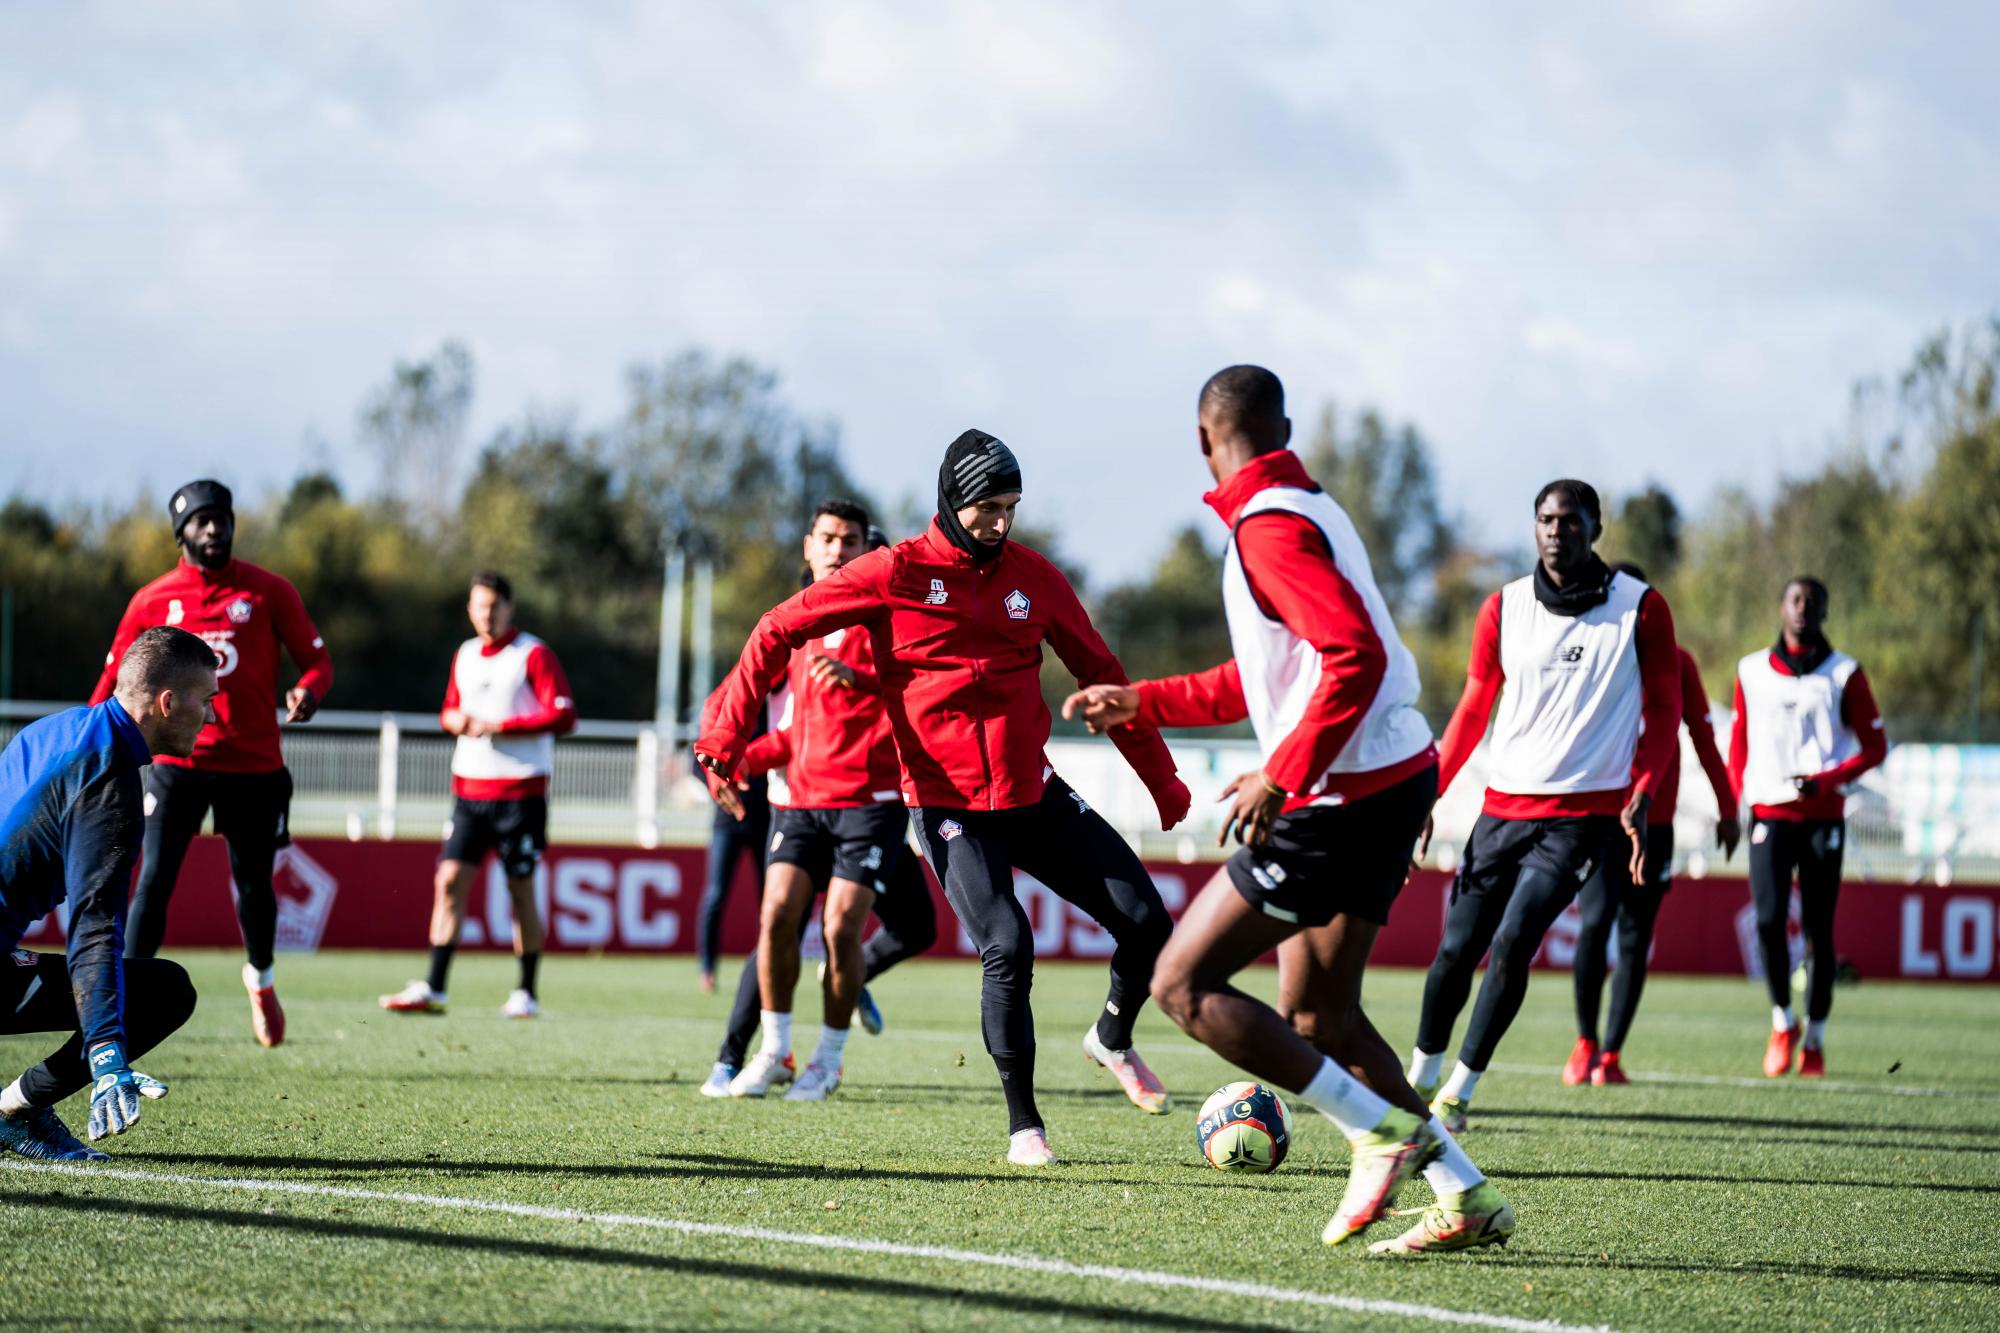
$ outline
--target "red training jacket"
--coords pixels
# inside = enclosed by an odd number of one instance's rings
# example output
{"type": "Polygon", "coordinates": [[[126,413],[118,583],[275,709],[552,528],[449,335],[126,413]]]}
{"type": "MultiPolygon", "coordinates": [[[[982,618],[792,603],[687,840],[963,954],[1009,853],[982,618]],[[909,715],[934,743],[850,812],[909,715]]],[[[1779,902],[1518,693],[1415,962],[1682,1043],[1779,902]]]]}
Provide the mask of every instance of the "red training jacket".
{"type": "MultiPolygon", "coordinates": [[[[1639,603],[1634,642],[1641,679],[1641,734],[1635,748],[1633,788],[1533,796],[1487,790],[1483,810],[1497,818],[1526,819],[1621,813],[1633,790],[1656,794],[1671,759],[1677,752],[1681,685],[1678,648],[1670,609],[1657,589],[1649,587],[1639,603]]],[[[1501,594],[1497,590],[1484,602],[1476,622],[1465,688],[1441,743],[1440,795],[1445,791],[1486,734],[1504,679],[1499,648],[1501,594]]]]}
{"type": "Polygon", "coordinates": [[[153,762],[207,771],[237,773],[268,773],[283,767],[277,711],[280,701],[280,649],[288,653],[301,672],[298,682],[323,704],[333,678],[330,657],[294,586],[282,577],[244,560],[233,560],[216,572],[183,560],[173,569],[134,594],[119,624],[91,700],[94,705],[112,696],[120,659],[136,637],[146,629],[168,624],[198,634],[218,655],[219,692],[214,701],[216,721],[201,730],[191,759],[158,754],[153,762]]]}
{"type": "MultiPolygon", "coordinates": [[[[1888,746],[1878,707],[1864,671],[1857,665],[1841,693],[1841,720],[1856,734],[1861,748],[1857,755],[1814,776],[1819,781],[1819,795],[1778,806],[1752,805],[1752,817],[1764,820],[1825,821],[1844,819],[1846,796],[1841,789],[1884,762],[1888,746]]],[[[1732,810],[1738,803],[1748,757],[1748,740],[1745,719],[1745,703],[1739,676],[1733,696],[1734,717],[1728,763],[1732,810]]],[[[1794,673],[1774,650],[1769,656],[1773,669],[1788,675],[1794,673]]]]}
{"type": "Polygon", "coordinates": [[[783,766],[789,798],[781,801],[773,792],[773,804],[798,809],[843,809],[901,800],[901,768],[874,661],[871,635],[859,629],[845,629],[813,639],[792,655],[789,671],[789,716],[778,721],[778,729],[752,741],[744,757],[745,777],[783,766]],[[823,655],[841,661],[855,673],[855,685],[817,683],[809,676],[812,657],[823,655]]]}
{"type": "MultiPolygon", "coordinates": [[[[1043,752],[1052,722],[1039,685],[1045,640],[1080,684],[1127,683],[1125,671],[1095,630],[1063,574],[1046,558],[1010,540],[999,557],[980,566],[952,544],[934,521],[925,534],[865,555],[764,614],[718,693],[717,722],[695,743],[695,750],[736,773],[760,702],[785,673],[793,654],[816,637],[850,625],[866,627],[901,767],[905,804],[960,810],[999,810],[1037,804],[1053,771],[1043,752]]],[[[1186,816],[1189,798],[1157,729],[1135,725],[1114,729],[1112,739],[1156,798],[1166,828],[1186,816]]]]}
{"type": "MultiPolygon", "coordinates": [[[[1237,528],[1241,508],[1260,491],[1272,486],[1316,487],[1296,454],[1284,449],[1261,456],[1203,498],[1234,532],[1237,550],[1253,592],[1267,613],[1320,651],[1323,675],[1302,719],[1268,759],[1263,770],[1271,782],[1291,793],[1301,793],[1331,766],[1373,704],[1386,670],[1387,652],[1359,592],[1338,567],[1319,528],[1304,515],[1272,510],[1237,528]]],[[[1162,727],[1219,726],[1242,721],[1249,715],[1237,662],[1233,659],[1203,671],[1139,683],[1138,723],[1162,727]]],[[[1319,796],[1291,796],[1284,809],[1300,809],[1335,793],[1353,800],[1394,785],[1436,762],[1435,748],[1385,769],[1334,775],[1319,796]]]]}
{"type": "MultiPolygon", "coordinates": [[[[1684,646],[1678,649],[1680,668],[1681,718],[1712,791],[1720,818],[1732,818],[1736,812],[1734,788],[1715,738],[1708,699],[1697,662],[1684,646]]],[[[1676,743],[1666,771],[1655,790],[1648,814],[1650,826],[1672,825],[1676,813],[1682,754],[1676,743]]]]}

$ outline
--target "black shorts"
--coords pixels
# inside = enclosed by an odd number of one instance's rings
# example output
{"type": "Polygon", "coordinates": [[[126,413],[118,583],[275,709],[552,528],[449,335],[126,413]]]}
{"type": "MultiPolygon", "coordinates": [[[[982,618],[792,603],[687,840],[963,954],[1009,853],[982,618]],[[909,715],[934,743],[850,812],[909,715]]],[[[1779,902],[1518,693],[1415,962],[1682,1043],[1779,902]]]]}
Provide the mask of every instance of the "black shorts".
{"type": "Polygon", "coordinates": [[[1232,882],[1244,899],[1269,916],[1307,928],[1323,927],[1337,915],[1348,914],[1385,926],[1392,905],[1407,878],[1415,845],[1437,796],[1438,768],[1432,765],[1393,786],[1347,803],[1303,808],[1277,818],[1267,845],[1240,848],[1226,863],[1232,882]]]}
{"type": "Polygon", "coordinates": [[[146,822],[177,838],[183,847],[199,830],[204,819],[213,812],[215,832],[241,853],[248,850],[271,851],[290,845],[289,808],[294,783],[287,768],[256,774],[205,771],[157,763],[145,767],[143,809],[146,822]]]}
{"type": "Polygon", "coordinates": [[[771,836],[767,864],[788,864],[800,867],[823,889],[832,877],[850,880],[881,891],[906,837],[909,810],[899,802],[883,802],[860,807],[815,809],[773,807],[771,836]]]}
{"type": "Polygon", "coordinates": [[[497,851],[508,877],[518,879],[532,876],[546,846],[547,797],[536,796],[513,799],[485,800],[455,797],[452,815],[447,824],[440,859],[479,866],[490,851],[497,851]]]}
{"type": "Polygon", "coordinates": [[[1484,812],[1478,817],[1464,851],[1462,862],[1450,890],[1454,903],[1461,894],[1497,894],[1502,902],[1512,895],[1521,870],[1541,870],[1559,881],[1571,898],[1587,883],[1603,861],[1629,851],[1616,815],[1563,816],[1542,818],[1502,818],[1484,812]]]}

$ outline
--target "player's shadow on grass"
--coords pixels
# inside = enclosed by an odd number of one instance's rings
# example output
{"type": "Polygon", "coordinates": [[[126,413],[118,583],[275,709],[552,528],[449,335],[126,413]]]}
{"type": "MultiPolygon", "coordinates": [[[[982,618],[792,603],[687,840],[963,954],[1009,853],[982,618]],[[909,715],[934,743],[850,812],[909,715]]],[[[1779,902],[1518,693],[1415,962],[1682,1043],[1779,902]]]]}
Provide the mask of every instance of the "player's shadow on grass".
{"type": "Polygon", "coordinates": [[[1103,1304],[981,1289],[975,1285],[935,1285],[888,1277],[867,1277],[844,1272],[776,1266],[770,1263],[704,1259],[604,1246],[441,1231],[353,1221],[52,1193],[8,1195],[10,1205],[59,1212],[104,1214],[124,1221],[137,1217],[169,1222],[196,1223],[299,1234],[317,1241],[332,1237],[627,1269],[640,1269],[683,1277],[730,1280],[766,1287],[775,1285],[856,1296],[953,1303],[987,1308],[1009,1314],[1092,1319],[1119,1326],[1142,1320],[1147,1326],[1217,1333],[1276,1333],[1275,1326],[1103,1304]]]}
{"type": "Polygon", "coordinates": [[[1707,1262],[1672,1258],[1604,1258],[1601,1253],[1556,1252],[1535,1250],[1511,1253],[1500,1262],[1529,1267],[1588,1269],[1606,1273],[1621,1271],[1678,1273],[1730,1277],[1753,1276],[1788,1277],[1810,1281],[1831,1279],[1875,1283],[1935,1283],[1991,1287],[1997,1282],[1995,1272],[1951,1269],[1890,1269],[1856,1264],[1818,1263],[1805,1261],[1740,1260],[1707,1262]]]}
{"type": "Polygon", "coordinates": [[[1548,1170],[1495,1168],[1502,1182],[1522,1180],[1577,1180],[1714,1185],[1762,1185],[1802,1188],[1863,1189],[1901,1192],[1942,1192],[2000,1195],[2000,1185],[1923,1181],[1830,1179],[1814,1177],[1768,1177],[1728,1174],[1705,1174],[1678,1172],[1617,1171],[1586,1169],[1548,1170]]]}
{"type": "Polygon", "coordinates": [[[1969,1124],[1935,1125],[1907,1124],[1886,1125],[1852,1121],[1815,1120],[1790,1117],[1753,1117],[1719,1114],[1568,1109],[1513,1108],[1481,1109],[1477,1113],[1478,1120],[1537,1119],[1583,1120],[1591,1122],[1680,1125],[1768,1131],[1792,1130],[1841,1134],[1873,1133],[1895,1135],[1907,1146],[1912,1135],[1987,1138],[2000,1142],[2000,1124],[1969,1124]]]}

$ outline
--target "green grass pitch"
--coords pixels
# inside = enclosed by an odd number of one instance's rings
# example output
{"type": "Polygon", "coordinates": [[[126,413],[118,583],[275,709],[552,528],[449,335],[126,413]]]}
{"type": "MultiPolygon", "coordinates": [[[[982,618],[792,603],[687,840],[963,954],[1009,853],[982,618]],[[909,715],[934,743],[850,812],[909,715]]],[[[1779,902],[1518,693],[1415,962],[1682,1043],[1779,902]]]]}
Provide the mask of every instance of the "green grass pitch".
{"type": "MultiPolygon", "coordinates": [[[[1414,1305],[1482,1320],[1628,1328],[2000,1327],[2000,991],[1871,983],[1838,992],[1825,1085],[1757,1079],[1766,1011],[1760,992],[1740,980],[1655,979],[1625,1059],[1635,1074],[1680,1077],[1617,1089],[1563,1089],[1554,1076],[1571,1040],[1568,975],[1542,973],[1479,1096],[1466,1147],[1517,1204],[1520,1230],[1507,1250],[1402,1262],[1318,1243],[1344,1178],[1346,1150],[1330,1126],[1302,1112],[1291,1158],[1271,1177],[1228,1177],[1203,1165],[1193,1146],[1193,1108],[1233,1071],[1147,1010],[1140,1045],[1178,1099],[1171,1116],[1142,1116],[1076,1050],[1102,992],[1100,967],[1044,964],[1036,978],[1043,1111],[1062,1165],[1036,1173],[1006,1166],[1004,1111],[976,1032],[977,969],[954,962],[908,964],[875,988],[891,1028],[850,1042],[846,1086],[825,1106],[699,1099],[727,1004],[696,993],[688,960],[554,957],[543,968],[544,1019],[512,1024],[498,1018],[512,963],[483,955],[460,960],[448,1017],[388,1016],[373,1001],[421,968],[413,955],[284,956],[278,970],[292,1035],[276,1052],[252,1044],[234,956],[191,957],[203,1003],[189,1028],[140,1064],[174,1086],[112,1150],[121,1171],[253,1182],[251,1186],[0,1168],[1,1322],[82,1326],[952,1328],[1140,1326],[1175,1330],[1421,1326],[1439,1315],[1301,1303],[1296,1292],[1414,1305]],[[788,1236],[836,1236],[1257,1284],[1280,1293],[1196,1289],[944,1256],[815,1248],[788,1236]],[[601,1215],[587,1218],[457,1208],[439,1200],[493,1201],[601,1215]],[[668,1219],[784,1234],[686,1233],[630,1219],[668,1219]],[[282,1192],[270,1182],[295,1182],[354,1193],[282,1192]]],[[[1369,980],[1370,1011],[1400,1049],[1412,1034],[1421,975],[1386,971],[1369,980]]],[[[0,1039],[7,1076],[46,1051],[43,1038],[0,1039]]],[[[800,1004],[801,1046],[817,1031],[817,995],[800,1004]]],[[[80,1097],[61,1108],[79,1130],[86,1112],[80,1097]]]]}

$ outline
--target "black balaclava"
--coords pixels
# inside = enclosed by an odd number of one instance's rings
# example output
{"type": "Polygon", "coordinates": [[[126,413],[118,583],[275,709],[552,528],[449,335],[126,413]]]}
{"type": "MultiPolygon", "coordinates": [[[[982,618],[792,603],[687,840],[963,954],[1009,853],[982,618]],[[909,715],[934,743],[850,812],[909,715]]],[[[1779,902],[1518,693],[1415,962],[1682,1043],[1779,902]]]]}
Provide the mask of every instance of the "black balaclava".
{"type": "Polygon", "coordinates": [[[1772,651],[1791,671],[1795,676],[1804,676],[1814,671],[1831,656],[1833,649],[1822,629],[1809,630],[1809,637],[1801,652],[1793,654],[1788,647],[1785,633],[1782,624],[1772,651]]]}
{"type": "MultiPolygon", "coordinates": [[[[228,487],[213,479],[200,479],[185,484],[176,490],[169,502],[170,521],[177,543],[188,519],[197,511],[205,508],[218,509],[230,515],[233,521],[233,496],[228,487]]],[[[223,562],[227,563],[229,553],[226,549],[223,562]]]]}
{"type": "Polygon", "coordinates": [[[1587,563],[1574,573],[1566,584],[1559,588],[1553,582],[1541,561],[1537,559],[1533,574],[1533,591],[1539,603],[1553,613],[1568,617],[1578,616],[1604,603],[1608,598],[1614,571],[1592,552],[1587,563]]]}
{"type": "Polygon", "coordinates": [[[999,558],[1005,548],[1005,539],[990,545],[974,539],[957,517],[958,510],[993,496],[1022,489],[1020,465],[1008,447],[997,438],[974,428],[963,432],[948,448],[939,473],[937,521],[954,546],[970,555],[977,565],[999,558]]]}

